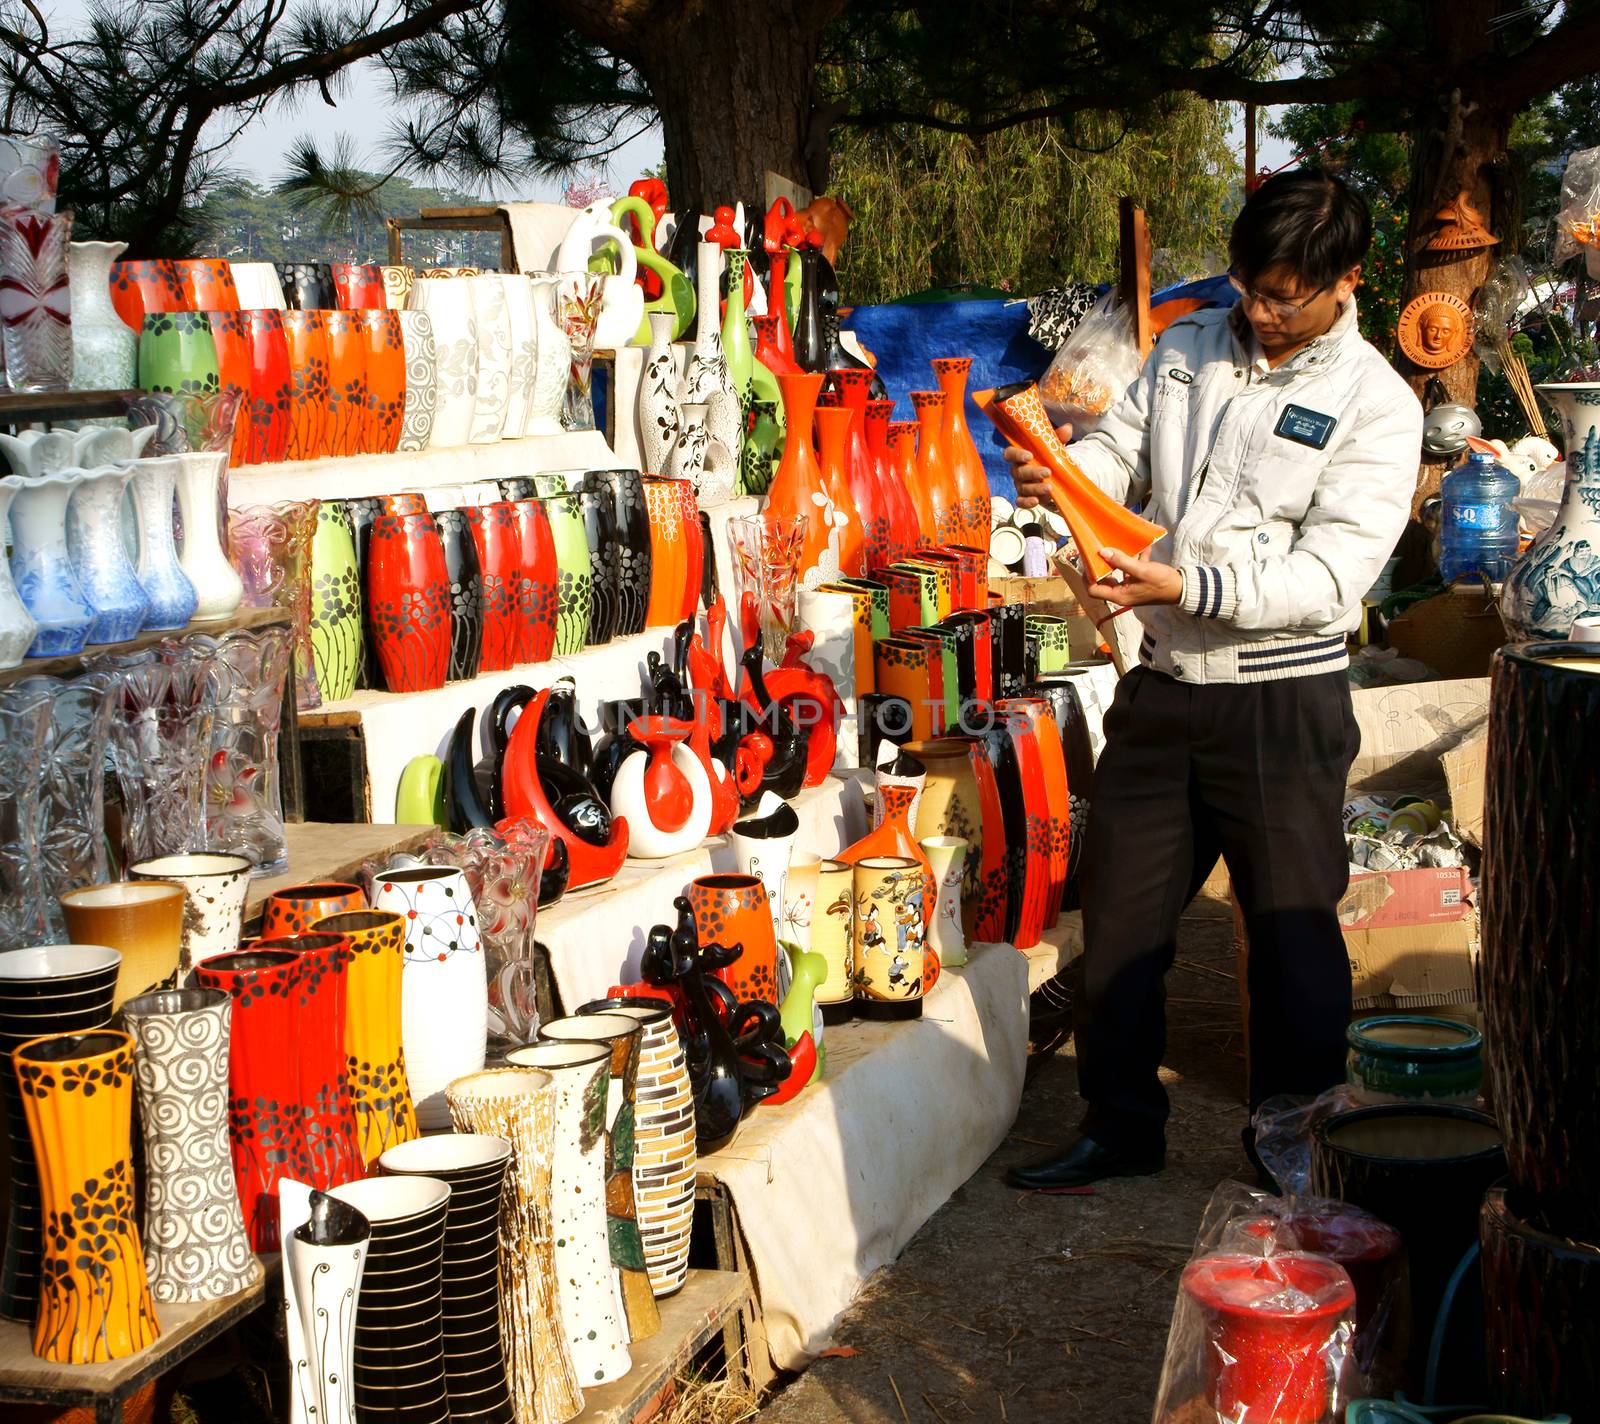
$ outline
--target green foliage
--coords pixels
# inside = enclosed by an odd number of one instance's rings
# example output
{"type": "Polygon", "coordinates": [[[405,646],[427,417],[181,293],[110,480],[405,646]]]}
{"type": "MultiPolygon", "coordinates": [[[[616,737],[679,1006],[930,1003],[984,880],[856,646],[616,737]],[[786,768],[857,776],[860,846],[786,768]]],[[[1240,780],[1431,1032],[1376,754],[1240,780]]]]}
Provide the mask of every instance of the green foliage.
{"type": "Polygon", "coordinates": [[[1408,216],[1406,208],[1385,193],[1369,193],[1374,229],[1373,241],[1363,266],[1362,278],[1356,293],[1361,333],[1387,356],[1392,357],[1405,274],[1404,247],[1408,216]]]}
{"type": "MultiPolygon", "coordinates": [[[[386,217],[415,216],[422,207],[474,205],[483,201],[467,193],[416,186],[407,179],[354,170],[354,179],[372,191],[370,205],[344,209],[313,204],[309,209],[298,194],[233,179],[216,185],[188,217],[196,249],[235,261],[299,260],[388,261],[386,217]]],[[[499,240],[497,234],[450,231],[409,231],[404,234],[403,259],[416,265],[500,265],[499,240]]]]}
{"type": "Polygon", "coordinates": [[[1069,121],[1042,120],[977,138],[906,124],[875,131],[847,130],[837,136],[831,191],[849,203],[855,214],[851,241],[841,252],[841,283],[853,302],[891,301],[926,288],[975,283],[1025,295],[1068,280],[1107,281],[1117,273],[1118,196],[1131,194],[1145,206],[1156,253],[1157,283],[1216,271],[1237,200],[1239,170],[1228,144],[1225,112],[1219,106],[1183,95],[1153,106],[1135,127],[1126,128],[1114,115],[1083,114],[1069,121]]]}

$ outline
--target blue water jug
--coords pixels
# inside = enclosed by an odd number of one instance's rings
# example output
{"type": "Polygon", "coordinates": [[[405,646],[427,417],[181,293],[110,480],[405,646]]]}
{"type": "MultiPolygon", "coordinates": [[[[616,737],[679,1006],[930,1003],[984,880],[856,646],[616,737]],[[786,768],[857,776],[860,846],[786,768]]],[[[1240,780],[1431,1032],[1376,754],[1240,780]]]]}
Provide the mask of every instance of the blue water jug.
{"type": "Polygon", "coordinates": [[[1483,575],[1496,584],[1504,580],[1516,558],[1519,546],[1518,516],[1511,502],[1520,491],[1520,481],[1490,453],[1473,451],[1465,462],[1444,478],[1441,485],[1440,575],[1447,583],[1459,577],[1483,575]]]}

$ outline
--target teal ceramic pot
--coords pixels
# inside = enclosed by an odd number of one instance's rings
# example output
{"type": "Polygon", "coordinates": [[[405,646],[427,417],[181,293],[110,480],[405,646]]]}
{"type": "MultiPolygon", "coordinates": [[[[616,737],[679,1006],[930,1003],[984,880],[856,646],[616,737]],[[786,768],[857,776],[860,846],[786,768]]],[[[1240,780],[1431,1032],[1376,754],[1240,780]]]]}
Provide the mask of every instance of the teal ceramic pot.
{"type": "Polygon", "coordinates": [[[1471,1104],[1477,1099],[1483,1080],[1482,1035],[1468,1024],[1429,1016],[1391,1015],[1361,1019],[1347,1028],[1347,1080],[1361,1100],[1368,1103],[1420,1102],[1471,1104]]]}
{"type": "Polygon", "coordinates": [[[592,604],[592,569],[587,534],[577,493],[562,493],[541,497],[552,533],[558,568],[557,601],[557,629],[553,655],[558,657],[572,655],[582,650],[587,643],[592,604]]]}
{"type": "Polygon", "coordinates": [[[215,342],[208,317],[201,312],[151,312],[143,317],[138,354],[138,380],[144,390],[214,397],[220,390],[220,375],[215,342]]]}
{"type": "Polygon", "coordinates": [[[361,582],[357,564],[353,525],[348,507],[336,501],[321,502],[311,549],[311,612],[310,635],[316,678],[324,703],[348,698],[355,690],[362,657],[361,582]]]}

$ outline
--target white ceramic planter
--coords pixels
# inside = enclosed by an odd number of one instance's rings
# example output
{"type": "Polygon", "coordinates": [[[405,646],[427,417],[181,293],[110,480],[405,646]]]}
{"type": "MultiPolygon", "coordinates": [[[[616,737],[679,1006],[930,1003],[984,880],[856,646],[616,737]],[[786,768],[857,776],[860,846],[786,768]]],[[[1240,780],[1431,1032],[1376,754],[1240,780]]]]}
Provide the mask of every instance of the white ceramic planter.
{"type": "Polygon", "coordinates": [[[468,444],[472,430],[476,406],[478,375],[478,334],[468,279],[457,277],[426,277],[419,275],[409,295],[409,309],[428,313],[432,325],[435,354],[435,404],[430,447],[450,447],[468,444]]]}
{"type": "Polygon", "coordinates": [[[475,275],[466,279],[470,291],[478,342],[478,368],[474,410],[469,435],[470,443],[491,443],[500,439],[508,415],[512,361],[512,328],[501,273],[475,275]]]}
{"type": "Polygon", "coordinates": [[[243,600],[243,583],[229,560],[218,533],[218,513],[222,502],[221,481],[226,471],[228,451],[194,452],[178,455],[177,494],[183,529],[180,563],[196,593],[197,605],[193,617],[198,621],[211,621],[231,617],[243,600]]]}

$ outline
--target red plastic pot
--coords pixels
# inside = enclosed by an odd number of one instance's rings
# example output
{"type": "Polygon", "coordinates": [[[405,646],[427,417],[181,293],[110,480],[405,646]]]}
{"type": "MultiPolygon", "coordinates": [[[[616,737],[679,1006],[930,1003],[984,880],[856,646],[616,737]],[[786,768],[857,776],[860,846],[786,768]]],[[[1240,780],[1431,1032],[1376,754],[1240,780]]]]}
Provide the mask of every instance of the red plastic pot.
{"type": "Polygon", "coordinates": [[[1228,1253],[1211,1254],[1191,1263],[1182,1274],[1181,1287],[1205,1315],[1205,1374],[1209,1401],[1220,1419],[1262,1424],[1317,1424],[1327,1414],[1337,1373],[1335,1354],[1346,1315],[1354,1308],[1355,1290],[1345,1268],[1323,1257],[1285,1251],[1268,1257],[1228,1253]]]}

